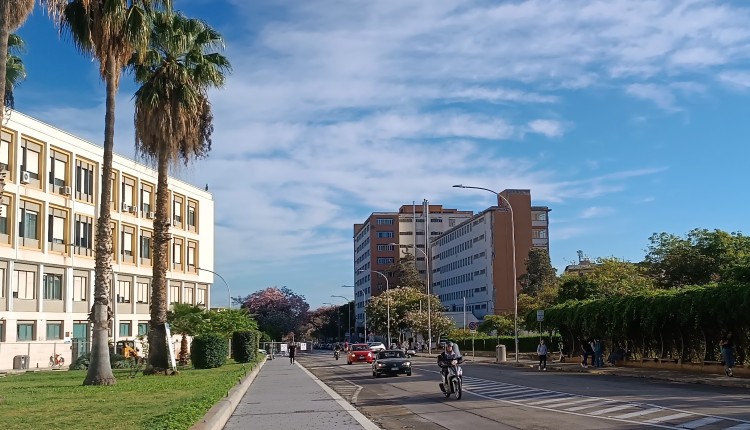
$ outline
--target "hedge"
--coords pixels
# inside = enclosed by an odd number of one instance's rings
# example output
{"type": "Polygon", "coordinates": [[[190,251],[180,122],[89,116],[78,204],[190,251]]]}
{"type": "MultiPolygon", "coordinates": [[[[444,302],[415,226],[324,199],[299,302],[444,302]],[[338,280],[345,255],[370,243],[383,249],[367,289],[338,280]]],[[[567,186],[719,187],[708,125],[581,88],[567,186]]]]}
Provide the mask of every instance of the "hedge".
{"type": "MultiPolygon", "coordinates": [[[[536,352],[540,337],[537,335],[532,335],[528,336],[519,336],[519,352],[523,353],[532,352],[536,352]]],[[[474,350],[481,351],[495,351],[498,344],[497,338],[493,337],[484,337],[482,338],[475,338],[474,343],[474,350]]],[[[500,344],[505,345],[507,352],[515,352],[515,341],[513,336],[502,336],[499,338],[500,344]]],[[[470,338],[455,341],[464,356],[468,352],[472,350],[472,341],[470,338]]],[[[542,336],[550,351],[557,351],[557,347],[560,337],[558,336],[553,337],[551,344],[549,335],[542,336]]]]}
{"type": "Polygon", "coordinates": [[[580,352],[581,342],[595,336],[603,339],[607,348],[622,347],[634,358],[672,358],[696,362],[721,359],[719,342],[727,332],[731,332],[738,362],[747,363],[750,352],[750,284],[725,283],[688,287],[675,290],[662,290],[646,294],[625,296],[585,301],[569,301],[546,310],[545,323],[558,328],[565,340],[567,352],[580,352]]]}
{"type": "Polygon", "coordinates": [[[259,346],[260,332],[256,331],[241,331],[239,332],[234,332],[232,336],[232,345],[233,357],[237,363],[247,363],[253,361],[257,354],[259,346]]]}
{"type": "Polygon", "coordinates": [[[210,333],[196,336],[193,340],[191,346],[191,359],[193,366],[197,369],[201,369],[216,368],[221,366],[226,363],[228,352],[228,346],[227,339],[216,334],[210,333]]]}

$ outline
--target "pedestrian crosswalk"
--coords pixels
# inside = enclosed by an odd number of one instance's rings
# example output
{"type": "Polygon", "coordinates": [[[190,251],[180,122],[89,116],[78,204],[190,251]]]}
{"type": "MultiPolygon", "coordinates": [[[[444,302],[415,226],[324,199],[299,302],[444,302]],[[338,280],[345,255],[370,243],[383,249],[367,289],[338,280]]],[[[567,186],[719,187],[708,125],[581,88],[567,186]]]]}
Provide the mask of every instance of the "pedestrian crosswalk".
{"type": "Polygon", "coordinates": [[[363,387],[341,377],[335,377],[326,381],[326,384],[343,398],[352,404],[356,404],[358,400],[358,396],[363,387]]]}
{"type": "Polygon", "coordinates": [[[750,430],[750,421],[741,420],[727,417],[711,416],[649,404],[634,402],[627,402],[598,397],[585,396],[562,392],[542,389],[465,376],[463,387],[465,392],[487,399],[536,408],[605,419],[652,427],[675,429],[724,430],[750,430]]]}

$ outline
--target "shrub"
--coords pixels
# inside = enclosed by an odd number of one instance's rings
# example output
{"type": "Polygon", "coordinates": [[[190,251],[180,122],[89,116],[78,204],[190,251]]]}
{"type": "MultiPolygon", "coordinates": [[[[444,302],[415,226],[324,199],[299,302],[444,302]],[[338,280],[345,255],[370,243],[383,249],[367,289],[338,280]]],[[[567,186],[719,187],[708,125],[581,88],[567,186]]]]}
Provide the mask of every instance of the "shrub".
{"type": "Polygon", "coordinates": [[[228,345],[226,339],[214,333],[207,333],[195,337],[192,342],[191,347],[191,360],[195,368],[202,369],[216,368],[221,366],[226,363],[228,352],[228,345]]]}
{"type": "MultiPolygon", "coordinates": [[[[519,352],[523,353],[528,352],[536,352],[539,341],[539,335],[533,335],[529,336],[519,336],[519,352]]],[[[496,337],[484,337],[474,339],[474,349],[477,351],[494,351],[498,343],[496,337]]],[[[499,338],[500,344],[505,345],[508,352],[515,352],[515,340],[513,336],[502,336],[499,338]]],[[[472,339],[456,340],[461,352],[464,356],[472,351],[472,339]]],[[[555,351],[560,340],[560,336],[554,336],[551,342],[548,335],[544,335],[543,338],[550,351],[555,351]]]]}
{"type": "Polygon", "coordinates": [[[257,354],[259,338],[259,332],[255,331],[240,331],[238,332],[234,332],[232,338],[232,346],[233,356],[236,362],[242,363],[246,363],[254,360],[257,354]]]}
{"type": "MultiPolygon", "coordinates": [[[[110,353],[110,362],[111,368],[116,369],[127,368],[130,366],[130,362],[123,356],[118,354],[114,354],[110,353]]],[[[87,353],[78,357],[70,367],[71,370],[84,370],[88,369],[90,361],[90,353],[87,353]]]]}

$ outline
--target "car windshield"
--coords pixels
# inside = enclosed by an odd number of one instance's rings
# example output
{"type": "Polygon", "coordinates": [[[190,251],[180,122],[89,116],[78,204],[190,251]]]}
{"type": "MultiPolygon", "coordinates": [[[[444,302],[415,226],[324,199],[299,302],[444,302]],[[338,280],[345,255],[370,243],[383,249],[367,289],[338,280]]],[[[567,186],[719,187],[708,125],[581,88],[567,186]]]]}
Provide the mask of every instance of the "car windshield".
{"type": "Polygon", "coordinates": [[[406,358],[405,353],[402,351],[381,351],[378,355],[378,359],[400,358],[406,358]]]}
{"type": "Polygon", "coordinates": [[[351,348],[352,351],[368,351],[369,349],[367,345],[353,345],[351,348]]]}

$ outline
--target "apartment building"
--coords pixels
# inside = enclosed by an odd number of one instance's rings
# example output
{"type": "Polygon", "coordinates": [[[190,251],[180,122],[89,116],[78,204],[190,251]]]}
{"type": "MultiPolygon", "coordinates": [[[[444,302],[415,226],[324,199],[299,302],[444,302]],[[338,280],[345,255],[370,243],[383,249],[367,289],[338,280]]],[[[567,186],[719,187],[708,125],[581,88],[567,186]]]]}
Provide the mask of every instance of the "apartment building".
{"type": "MultiPolygon", "coordinates": [[[[500,205],[489,208],[446,231],[431,243],[432,255],[432,293],[438,296],[449,312],[463,312],[465,303],[466,310],[481,319],[484,315],[514,311],[514,284],[520,288],[513,278],[513,232],[511,224],[511,211],[504,202],[500,200],[500,205]]],[[[548,208],[543,206],[531,206],[531,191],[510,189],[501,193],[511,203],[515,233],[516,277],[525,273],[525,261],[532,247],[541,247],[549,250],[548,208]]]]}
{"type": "MultiPolygon", "coordinates": [[[[6,183],[0,207],[0,369],[13,368],[24,355],[27,367],[46,367],[52,353],[62,354],[67,363],[89,350],[90,328],[87,318],[93,299],[94,263],[94,241],[101,183],[102,148],[18,112],[12,112],[9,121],[3,123],[0,144],[0,166],[7,171],[6,183]]],[[[157,174],[155,170],[126,157],[114,155],[112,185],[113,279],[111,293],[113,320],[110,330],[111,341],[130,340],[148,331],[152,265],[152,226],[155,208],[157,174]]],[[[210,306],[212,274],[198,268],[213,270],[214,205],[211,193],[171,177],[169,181],[172,243],[169,248],[168,301],[210,306]]]]}
{"type": "Polygon", "coordinates": [[[354,275],[355,279],[354,294],[357,332],[362,340],[364,329],[367,325],[365,308],[371,297],[376,296],[390,287],[395,287],[399,282],[388,269],[407,251],[415,256],[417,268],[426,278],[427,264],[426,259],[428,244],[431,238],[439,237],[446,230],[472,217],[473,212],[447,208],[424,201],[422,204],[402,205],[397,212],[373,212],[363,223],[354,225],[354,275]]]}

